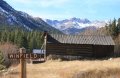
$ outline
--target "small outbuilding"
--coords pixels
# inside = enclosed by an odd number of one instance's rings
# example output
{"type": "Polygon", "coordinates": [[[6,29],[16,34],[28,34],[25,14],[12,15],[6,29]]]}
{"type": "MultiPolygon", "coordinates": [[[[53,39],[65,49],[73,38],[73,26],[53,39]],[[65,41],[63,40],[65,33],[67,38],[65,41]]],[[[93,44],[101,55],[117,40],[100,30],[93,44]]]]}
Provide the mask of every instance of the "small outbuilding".
{"type": "Polygon", "coordinates": [[[45,52],[43,49],[33,49],[33,53],[32,51],[33,54],[37,54],[41,57],[37,59],[31,59],[31,63],[38,63],[46,61],[45,60],[44,56],[45,52]]]}
{"type": "Polygon", "coordinates": [[[47,34],[45,37],[46,49],[46,53],[47,57],[49,55],[65,55],[76,56],[91,57],[103,57],[110,56],[114,54],[114,46],[115,44],[111,36],[97,35],[71,35],[55,34],[47,34]]]}

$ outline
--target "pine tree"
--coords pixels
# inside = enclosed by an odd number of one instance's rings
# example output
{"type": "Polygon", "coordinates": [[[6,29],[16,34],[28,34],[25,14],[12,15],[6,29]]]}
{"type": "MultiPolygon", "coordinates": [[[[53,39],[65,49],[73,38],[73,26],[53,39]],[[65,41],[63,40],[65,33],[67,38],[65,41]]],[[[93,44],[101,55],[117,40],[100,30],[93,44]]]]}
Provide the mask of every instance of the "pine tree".
{"type": "Polygon", "coordinates": [[[28,44],[30,45],[28,45],[30,50],[31,52],[34,47],[33,46],[34,41],[33,43],[33,38],[30,38],[30,40],[28,44]]]}
{"type": "Polygon", "coordinates": [[[120,19],[119,17],[117,27],[118,33],[120,33],[120,19]]]}
{"type": "Polygon", "coordinates": [[[3,31],[0,31],[0,42],[7,42],[5,41],[10,42],[11,42],[17,45],[19,46],[17,47],[24,47],[30,49],[32,52],[32,49],[36,48],[40,48],[42,43],[43,43],[41,40],[41,33],[38,31],[30,31],[32,32],[27,31],[27,32],[23,30],[15,29],[16,28],[12,29],[7,28],[3,31]]]}
{"type": "Polygon", "coordinates": [[[28,42],[26,37],[24,36],[22,37],[21,38],[21,42],[20,46],[25,48],[28,49],[28,42]]]}
{"type": "Polygon", "coordinates": [[[19,30],[15,30],[14,35],[14,44],[18,44],[19,37],[20,35],[19,30]]]}
{"type": "Polygon", "coordinates": [[[116,19],[114,19],[111,25],[111,34],[114,36],[118,35],[117,34],[117,28],[116,23],[116,19]]]}

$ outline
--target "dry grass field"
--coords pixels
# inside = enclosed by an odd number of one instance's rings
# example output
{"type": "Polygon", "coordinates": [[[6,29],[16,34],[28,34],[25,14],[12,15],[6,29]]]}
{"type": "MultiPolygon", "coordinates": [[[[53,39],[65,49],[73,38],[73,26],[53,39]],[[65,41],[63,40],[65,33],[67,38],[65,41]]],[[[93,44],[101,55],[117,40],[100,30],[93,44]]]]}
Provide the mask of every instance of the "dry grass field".
{"type": "MultiPolygon", "coordinates": [[[[56,60],[52,61],[48,61],[44,63],[36,64],[27,64],[27,78],[120,78],[120,58],[113,58],[115,59],[103,60],[88,60],[76,61],[78,60],[74,61],[62,61],[56,60]]],[[[5,74],[0,74],[0,78],[20,78],[19,73],[19,66],[15,67],[11,67],[8,71],[8,72],[3,73],[5,74]]]]}

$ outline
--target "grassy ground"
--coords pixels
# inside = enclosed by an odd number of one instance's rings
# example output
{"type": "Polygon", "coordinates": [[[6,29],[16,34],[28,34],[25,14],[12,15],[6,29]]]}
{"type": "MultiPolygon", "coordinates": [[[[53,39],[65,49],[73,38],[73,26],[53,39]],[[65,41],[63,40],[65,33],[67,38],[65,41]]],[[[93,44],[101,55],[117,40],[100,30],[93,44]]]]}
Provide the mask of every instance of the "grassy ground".
{"type": "MultiPolygon", "coordinates": [[[[117,59],[103,60],[95,60],[89,61],[91,60],[75,61],[58,61],[60,60],[54,61],[48,61],[44,63],[38,64],[27,64],[27,78],[120,78],[120,58],[115,58],[117,59]]],[[[11,72],[7,73],[5,72],[4,74],[0,74],[0,78],[20,78],[19,67],[19,66],[15,67],[12,67],[8,70],[11,72]]]]}

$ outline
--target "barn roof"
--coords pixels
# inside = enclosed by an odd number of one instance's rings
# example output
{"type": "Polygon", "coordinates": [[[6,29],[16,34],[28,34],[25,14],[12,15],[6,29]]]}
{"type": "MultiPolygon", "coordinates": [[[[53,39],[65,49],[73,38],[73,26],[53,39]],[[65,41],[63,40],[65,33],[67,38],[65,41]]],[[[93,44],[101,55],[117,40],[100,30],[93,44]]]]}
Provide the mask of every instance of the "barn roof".
{"type": "Polygon", "coordinates": [[[88,44],[101,45],[115,45],[115,44],[111,36],[97,35],[69,35],[55,34],[50,34],[51,37],[57,41],[61,43],[65,43],[74,44],[88,44]]]}

